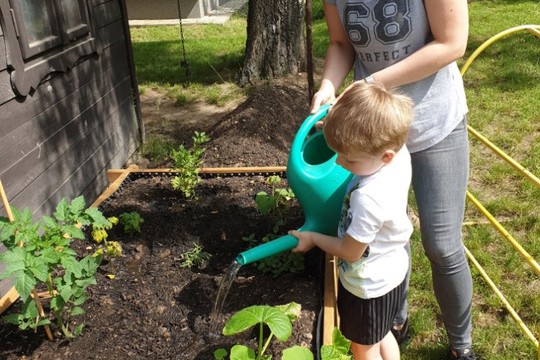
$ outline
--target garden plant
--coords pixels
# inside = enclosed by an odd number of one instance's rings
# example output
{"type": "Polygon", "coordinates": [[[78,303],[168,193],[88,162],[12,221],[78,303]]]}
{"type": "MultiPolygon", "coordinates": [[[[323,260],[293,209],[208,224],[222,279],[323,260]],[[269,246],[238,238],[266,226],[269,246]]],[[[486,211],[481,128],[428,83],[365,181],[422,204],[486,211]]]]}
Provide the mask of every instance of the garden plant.
{"type": "MultiPolygon", "coordinates": [[[[244,345],[236,344],[230,350],[230,360],[272,360],[272,355],[265,355],[266,349],[274,337],[279,340],[284,341],[288,339],[292,332],[294,320],[300,315],[301,305],[294,303],[274,306],[262,305],[255,305],[242,309],[231,316],[223,328],[223,335],[228,336],[233,336],[258,325],[258,346],[256,351],[244,345]],[[269,335],[264,339],[265,328],[269,328],[269,335]]],[[[332,335],[332,344],[322,346],[320,350],[321,354],[321,360],[351,360],[350,347],[350,341],[343,337],[339,329],[335,328],[332,335]]],[[[294,345],[283,350],[281,360],[313,360],[314,356],[311,350],[305,347],[294,345]]],[[[228,354],[226,349],[220,348],[214,352],[215,360],[225,360],[228,354]]]]}
{"type": "Polygon", "coordinates": [[[72,339],[81,334],[84,324],[75,322],[75,317],[84,313],[82,306],[87,298],[86,294],[88,286],[96,284],[94,275],[98,268],[102,259],[100,254],[89,254],[80,259],[70,245],[74,239],[85,239],[84,227],[111,228],[111,222],[96,208],[85,208],[86,204],[82,196],[71,201],[64,199],[59,203],[52,217],[43,216],[41,221],[33,222],[30,210],[21,211],[13,209],[15,221],[11,222],[6,218],[0,218],[0,239],[8,250],[0,255],[0,259],[6,266],[0,277],[5,278],[14,277],[15,287],[21,298],[22,303],[20,313],[7,315],[4,319],[22,329],[34,329],[40,326],[54,326],[56,335],[61,335],[68,339],[72,339]],[[35,289],[45,290],[50,298],[50,313],[45,316],[38,311],[40,306],[35,289]]]}

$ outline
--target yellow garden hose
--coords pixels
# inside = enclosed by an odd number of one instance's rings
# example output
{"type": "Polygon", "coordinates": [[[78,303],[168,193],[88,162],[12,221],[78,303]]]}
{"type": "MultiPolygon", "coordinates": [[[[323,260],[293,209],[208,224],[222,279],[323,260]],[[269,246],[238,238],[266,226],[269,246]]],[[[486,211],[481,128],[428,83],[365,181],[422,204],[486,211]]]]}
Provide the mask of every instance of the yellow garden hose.
{"type": "MultiPolygon", "coordinates": [[[[527,337],[533,342],[537,349],[537,359],[540,360],[540,346],[539,341],[522,320],[507,300],[469,250],[465,248],[466,253],[469,259],[477,269],[481,275],[501,301],[527,337]]],[[[515,249],[535,271],[540,276],[540,266],[530,254],[526,252],[523,248],[510,234],[476,198],[469,192],[467,192],[467,197],[491,223],[510,243],[515,249]]],[[[477,48],[460,69],[463,76],[474,60],[489,46],[495,42],[509,35],[522,31],[527,31],[540,39],[540,25],[523,25],[508,29],[497,34],[486,41],[482,45],[477,48]]],[[[530,172],[492,143],[468,124],[468,132],[489,148],[496,154],[507,162],[525,177],[540,189],[540,179],[530,172]]]]}
{"type": "Polygon", "coordinates": [[[526,325],[522,320],[517,313],[506,299],[502,292],[498,288],[474,257],[470,251],[466,247],[465,250],[468,257],[475,266],[480,273],[484,279],[503,303],[510,314],[518,324],[522,330],[531,340],[537,348],[539,345],[539,343],[530,329],[526,325]]]}
{"type": "Polygon", "coordinates": [[[470,192],[467,192],[467,197],[484,215],[492,224],[509,242],[516,250],[534,270],[540,277],[540,266],[530,254],[516,241],[513,237],[492,215],[470,192]]]}
{"type": "Polygon", "coordinates": [[[527,31],[531,33],[531,34],[540,38],[540,25],[523,25],[508,29],[497,34],[490,38],[477,48],[464,64],[461,69],[461,74],[464,75],[467,70],[472,63],[478,56],[481,53],[488,47],[495,42],[507,36],[517,32],[523,31],[527,31]]]}

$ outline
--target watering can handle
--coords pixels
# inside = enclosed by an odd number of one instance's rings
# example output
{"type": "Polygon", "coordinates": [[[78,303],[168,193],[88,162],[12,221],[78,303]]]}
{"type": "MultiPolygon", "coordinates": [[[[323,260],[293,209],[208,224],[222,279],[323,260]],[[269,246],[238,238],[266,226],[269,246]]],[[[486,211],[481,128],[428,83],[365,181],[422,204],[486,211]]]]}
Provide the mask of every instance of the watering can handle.
{"type": "Polygon", "coordinates": [[[291,152],[299,153],[302,149],[303,144],[312,128],[321,120],[326,116],[331,106],[330,104],[321,105],[321,106],[317,112],[308,116],[304,121],[300,127],[296,135],[291,148],[291,152]]]}

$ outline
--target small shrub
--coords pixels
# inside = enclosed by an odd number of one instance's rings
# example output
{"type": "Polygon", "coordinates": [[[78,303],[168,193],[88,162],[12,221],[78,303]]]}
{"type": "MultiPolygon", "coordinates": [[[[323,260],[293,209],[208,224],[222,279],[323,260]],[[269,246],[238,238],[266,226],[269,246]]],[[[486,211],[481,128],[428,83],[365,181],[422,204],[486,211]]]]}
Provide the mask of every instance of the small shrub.
{"type": "Polygon", "coordinates": [[[179,149],[171,151],[171,156],[173,163],[173,167],[179,174],[172,179],[171,182],[173,189],[181,191],[187,199],[195,196],[195,188],[197,187],[201,180],[199,173],[202,162],[202,156],[205,150],[206,149],[202,146],[211,139],[203,132],[200,133],[196,131],[193,137],[193,142],[194,144],[191,150],[186,149],[184,145],[180,145],[179,149]]]}

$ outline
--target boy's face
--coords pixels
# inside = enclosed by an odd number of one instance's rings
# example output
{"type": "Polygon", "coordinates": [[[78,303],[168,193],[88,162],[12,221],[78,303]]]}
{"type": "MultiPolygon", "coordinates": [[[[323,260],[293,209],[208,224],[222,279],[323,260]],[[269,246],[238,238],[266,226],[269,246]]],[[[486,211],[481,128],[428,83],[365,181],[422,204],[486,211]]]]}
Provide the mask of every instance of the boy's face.
{"type": "Polygon", "coordinates": [[[336,163],[352,173],[356,175],[363,176],[371,175],[380,169],[385,163],[382,154],[380,157],[365,153],[357,153],[353,155],[346,155],[338,152],[336,163]]]}

